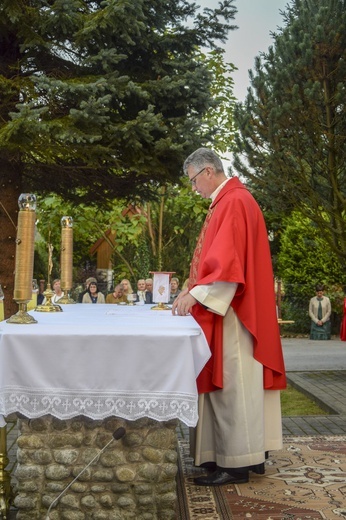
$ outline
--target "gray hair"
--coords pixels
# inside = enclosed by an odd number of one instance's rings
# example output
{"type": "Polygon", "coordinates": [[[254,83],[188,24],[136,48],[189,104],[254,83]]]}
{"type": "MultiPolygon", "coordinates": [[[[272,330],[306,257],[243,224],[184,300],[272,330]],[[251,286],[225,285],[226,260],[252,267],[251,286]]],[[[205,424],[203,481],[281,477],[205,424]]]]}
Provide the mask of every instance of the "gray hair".
{"type": "Polygon", "coordinates": [[[224,170],[223,165],[221,160],[218,156],[213,150],[206,148],[199,148],[193,152],[190,156],[188,156],[183,165],[183,171],[187,176],[187,170],[189,166],[193,166],[197,171],[208,165],[212,166],[217,174],[220,173],[224,174],[224,170]]]}

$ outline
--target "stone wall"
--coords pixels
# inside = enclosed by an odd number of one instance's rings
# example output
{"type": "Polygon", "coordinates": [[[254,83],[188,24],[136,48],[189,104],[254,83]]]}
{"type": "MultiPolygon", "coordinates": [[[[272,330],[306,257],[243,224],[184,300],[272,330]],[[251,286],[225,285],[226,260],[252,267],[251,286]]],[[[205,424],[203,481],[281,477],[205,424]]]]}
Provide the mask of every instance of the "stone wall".
{"type": "Polygon", "coordinates": [[[33,420],[19,419],[19,430],[17,460],[18,466],[15,474],[18,484],[14,505],[18,508],[16,520],[48,520],[47,511],[50,505],[59,495],[112,438],[112,434],[121,426],[126,429],[126,435],[120,440],[114,440],[93,464],[88,467],[52,508],[49,515],[49,520],[125,520],[129,519],[144,520],[166,520],[175,519],[177,456],[176,420],[162,423],[149,419],[143,419],[132,422],[114,418],[110,418],[103,421],[93,421],[84,417],[62,421],[49,416],[33,420]]]}

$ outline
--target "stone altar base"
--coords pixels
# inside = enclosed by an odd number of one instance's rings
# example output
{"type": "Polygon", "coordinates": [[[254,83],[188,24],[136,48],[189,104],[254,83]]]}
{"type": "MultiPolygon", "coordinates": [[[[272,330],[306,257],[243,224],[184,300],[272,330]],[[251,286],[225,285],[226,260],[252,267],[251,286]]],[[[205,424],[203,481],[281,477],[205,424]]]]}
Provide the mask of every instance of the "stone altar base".
{"type": "Polygon", "coordinates": [[[176,433],[177,421],[159,422],[146,418],[131,422],[116,418],[109,418],[102,421],[94,421],[83,416],[65,421],[49,416],[36,419],[19,419],[18,426],[19,430],[17,460],[18,466],[15,475],[18,482],[14,504],[18,509],[16,520],[46,520],[49,506],[59,495],[112,438],[113,433],[120,427],[125,427],[126,433],[122,439],[113,441],[94,463],[83,472],[79,478],[54,505],[49,514],[49,520],[168,520],[176,518],[176,499],[177,443],[176,433]]]}

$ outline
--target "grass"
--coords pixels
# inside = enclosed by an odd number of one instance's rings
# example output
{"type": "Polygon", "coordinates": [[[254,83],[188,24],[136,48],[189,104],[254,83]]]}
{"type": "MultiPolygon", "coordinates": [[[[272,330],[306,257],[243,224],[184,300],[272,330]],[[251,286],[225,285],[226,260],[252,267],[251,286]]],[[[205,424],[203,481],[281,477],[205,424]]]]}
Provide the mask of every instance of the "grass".
{"type": "Polygon", "coordinates": [[[320,408],[319,405],[314,402],[309,398],[294,388],[292,386],[288,385],[286,390],[281,392],[281,402],[282,416],[294,416],[317,415],[328,415],[328,412],[320,408]]]}

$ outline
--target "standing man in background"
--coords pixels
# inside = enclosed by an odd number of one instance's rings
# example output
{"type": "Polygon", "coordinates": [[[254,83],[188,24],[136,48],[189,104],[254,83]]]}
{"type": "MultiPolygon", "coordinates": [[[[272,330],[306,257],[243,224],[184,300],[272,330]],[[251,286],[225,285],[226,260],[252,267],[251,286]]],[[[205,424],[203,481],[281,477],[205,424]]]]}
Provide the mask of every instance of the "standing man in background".
{"type": "Polygon", "coordinates": [[[189,177],[193,190],[212,201],[198,240],[191,265],[188,288],[181,292],[173,303],[172,312],[181,316],[191,313],[204,331],[212,354],[197,380],[199,394],[199,418],[193,442],[195,465],[208,468],[212,472],[194,479],[196,485],[217,485],[248,482],[250,470],[263,475],[264,471],[265,452],[282,448],[282,428],[279,390],[286,387],[285,371],[275,304],[274,282],[267,231],[262,213],[254,198],[237,177],[227,179],[220,158],[211,150],[201,147],[188,157],[184,164],[184,171],[189,177]]]}

